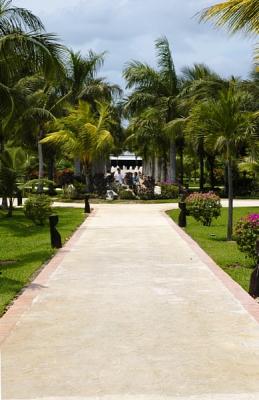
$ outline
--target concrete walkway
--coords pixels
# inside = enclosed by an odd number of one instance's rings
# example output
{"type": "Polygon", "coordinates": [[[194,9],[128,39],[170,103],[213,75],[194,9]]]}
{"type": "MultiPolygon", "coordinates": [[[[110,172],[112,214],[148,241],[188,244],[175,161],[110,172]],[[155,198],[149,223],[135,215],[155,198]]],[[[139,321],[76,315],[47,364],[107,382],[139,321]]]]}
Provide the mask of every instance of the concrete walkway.
{"type": "MultiPolygon", "coordinates": [[[[2,399],[86,400],[259,400],[259,325],[234,295],[235,289],[243,303],[258,307],[242,290],[235,286],[232,294],[220,279],[214,274],[202,253],[180,235],[178,230],[162,212],[169,204],[159,205],[98,205],[97,210],[84,224],[73,244],[64,249],[49,277],[44,272],[25,294],[24,302],[30,298],[30,291],[36,290],[33,301],[27,308],[2,346],[2,399]]],[[[13,318],[12,307],[6,317],[13,318]]]]}

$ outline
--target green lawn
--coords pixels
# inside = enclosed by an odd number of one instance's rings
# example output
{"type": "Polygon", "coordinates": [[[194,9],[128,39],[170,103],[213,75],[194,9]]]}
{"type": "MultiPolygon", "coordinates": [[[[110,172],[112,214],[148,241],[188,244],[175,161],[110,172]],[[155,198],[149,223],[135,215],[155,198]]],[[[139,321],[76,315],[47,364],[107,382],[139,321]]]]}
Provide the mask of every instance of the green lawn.
{"type": "MultiPolygon", "coordinates": [[[[210,227],[203,226],[191,217],[187,217],[187,226],[185,230],[212,258],[215,262],[246,290],[248,291],[251,272],[253,265],[251,260],[245,257],[245,255],[239,251],[235,242],[226,242],[227,209],[222,209],[221,217],[214,221],[210,227]]],[[[251,212],[258,212],[259,208],[253,207],[249,208],[235,208],[234,213],[234,219],[235,221],[251,212]]],[[[174,210],[167,212],[176,223],[178,220],[179,210],[174,210]]]]}
{"type": "MultiPolygon", "coordinates": [[[[35,273],[55,252],[50,245],[50,241],[49,228],[47,224],[43,227],[36,226],[29,220],[25,218],[22,210],[15,210],[13,218],[7,218],[0,211],[0,270],[2,273],[0,276],[0,315],[4,312],[5,308],[20,291],[31,279],[35,273]],[[8,264],[8,260],[15,262],[8,264]]],[[[76,228],[82,223],[85,217],[81,209],[58,208],[53,211],[59,215],[59,220],[58,229],[61,234],[62,242],[68,239],[76,228]]]]}

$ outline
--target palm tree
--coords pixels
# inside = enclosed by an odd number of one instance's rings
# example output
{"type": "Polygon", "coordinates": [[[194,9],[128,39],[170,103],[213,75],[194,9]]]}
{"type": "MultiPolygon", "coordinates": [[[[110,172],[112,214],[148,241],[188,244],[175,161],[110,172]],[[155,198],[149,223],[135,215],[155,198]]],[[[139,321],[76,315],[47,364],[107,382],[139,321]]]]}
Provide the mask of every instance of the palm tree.
{"type": "Polygon", "coordinates": [[[15,106],[13,87],[16,82],[26,75],[31,75],[37,73],[41,73],[48,79],[64,73],[63,58],[64,58],[65,48],[58,43],[55,35],[45,33],[43,25],[39,18],[26,9],[12,6],[12,1],[8,0],[0,0],[0,94],[1,98],[0,113],[2,121],[6,118],[8,119],[13,111],[15,106]]]}
{"type": "MultiPolygon", "coordinates": [[[[177,77],[168,40],[165,36],[155,42],[157,52],[158,68],[157,70],[147,64],[135,61],[129,63],[123,72],[123,75],[127,83],[127,89],[134,90],[128,97],[125,103],[125,112],[128,117],[141,115],[144,110],[153,108],[154,112],[149,115],[156,115],[157,110],[165,124],[172,120],[178,116],[177,105],[177,97],[179,93],[180,82],[177,77]]],[[[170,136],[168,144],[169,150],[168,155],[169,161],[168,178],[176,183],[176,145],[174,132],[169,132],[170,136]]],[[[164,135],[163,124],[160,128],[161,135],[164,135]]]]}
{"type": "Polygon", "coordinates": [[[20,146],[16,148],[7,148],[1,155],[0,160],[1,164],[0,175],[0,192],[5,199],[9,198],[8,217],[12,217],[13,209],[13,199],[19,190],[17,181],[19,177],[21,179],[24,173],[26,168],[29,164],[29,160],[28,156],[25,152],[20,146]]]}
{"type": "MultiPolygon", "coordinates": [[[[96,112],[96,101],[111,103],[113,99],[113,96],[121,96],[121,89],[116,85],[112,85],[103,78],[97,77],[97,74],[104,61],[105,52],[99,54],[90,50],[86,56],[84,56],[79,52],[74,52],[70,49],[70,56],[67,65],[67,89],[69,102],[73,105],[78,105],[80,100],[84,100],[91,105],[92,111],[96,112]]],[[[80,161],[77,158],[75,161],[75,175],[80,177],[81,171],[80,161]]]]}
{"type": "MultiPolygon", "coordinates": [[[[227,26],[230,32],[234,33],[240,30],[246,32],[244,33],[259,35],[259,4],[258,0],[228,0],[212,6],[204,10],[200,15],[200,19],[204,21],[213,20],[217,26],[227,26]]],[[[259,53],[257,48],[256,53],[256,62],[259,63],[259,53]]]]}
{"type": "Polygon", "coordinates": [[[43,144],[51,144],[62,148],[64,153],[72,158],[79,158],[83,166],[87,189],[89,189],[89,176],[91,163],[102,155],[109,153],[114,144],[114,139],[111,130],[115,123],[111,118],[110,113],[110,105],[103,103],[98,103],[96,107],[98,111],[96,115],[92,113],[91,106],[87,103],[80,100],[78,106],[69,109],[69,115],[57,121],[58,130],[52,133],[50,133],[40,142],[43,144]]]}
{"type": "Polygon", "coordinates": [[[227,240],[232,240],[233,222],[233,163],[237,156],[240,146],[244,144],[251,144],[255,136],[255,121],[257,114],[252,112],[246,111],[246,106],[249,96],[247,92],[241,91],[233,82],[228,89],[222,89],[217,99],[209,99],[198,103],[191,111],[187,125],[187,129],[193,132],[202,132],[206,141],[213,146],[224,155],[228,172],[228,201],[229,199],[228,216],[227,240]]]}
{"type": "MultiPolygon", "coordinates": [[[[191,67],[184,67],[182,70],[182,88],[179,96],[182,113],[186,116],[184,121],[187,122],[189,113],[193,106],[199,101],[209,99],[216,99],[219,92],[224,88],[226,88],[230,85],[228,81],[221,78],[218,74],[213,71],[205,64],[195,64],[191,67]]],[[[213,168],[213,164],[215,157],[215,152],[212,147],[205,144],[203,131],[196,135],[193,135],[193,132],[188,132],[187,142],[191,142],[191,145],[195,151],[195,153],[198,157],[200,170],[199,177],[199,181],[200,190],[203,191],[205,182],[205,161],[206,157],[211,168],[210,169],[211,186],[214,187],[213,168]]]]}

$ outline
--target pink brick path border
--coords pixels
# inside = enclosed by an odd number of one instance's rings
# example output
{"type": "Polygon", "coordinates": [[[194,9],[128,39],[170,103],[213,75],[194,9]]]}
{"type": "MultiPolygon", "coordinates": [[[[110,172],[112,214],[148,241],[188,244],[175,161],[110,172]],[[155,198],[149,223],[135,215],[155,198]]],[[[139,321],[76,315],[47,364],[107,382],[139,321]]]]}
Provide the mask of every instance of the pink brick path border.
{"type": "Polygon", "coordinates": [[[167,220],[173,227],[177,232],[181,238],[187,242],[191,248],[208,267],[211,271],[242,305],[249,314],[259,323],[259,304],[237,283],[225,272],[221,269],[195,241],[181,228],[170,218],[170,216],[163,212],[163,214],[167,220]]]}
{"type": "Polygon", "coordinates": [[[0,319],[0,348],[4,342],[11,332],[15,327],[24,312],[31,307],[33,301],[44,288],[53,272],[55,272],[63,260],[65,256],[73,247],[78,241],[87,228],[88,223],[92,217],[97,213],[95,209],[87,218],[82,224],[75,232],[72,236],[65,244],[62,249],[60,249],[40,272],[30,285],[26,287],[13,303],[4,315],[0,319]]]}

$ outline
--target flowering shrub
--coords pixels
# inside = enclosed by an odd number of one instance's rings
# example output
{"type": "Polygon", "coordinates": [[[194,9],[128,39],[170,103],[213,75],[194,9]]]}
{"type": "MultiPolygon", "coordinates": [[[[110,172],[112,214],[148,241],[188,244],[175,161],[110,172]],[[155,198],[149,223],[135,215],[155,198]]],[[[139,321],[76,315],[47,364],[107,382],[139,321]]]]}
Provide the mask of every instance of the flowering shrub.
{"type": "Polygon", "coordinates": [[[213,218],[217,218],[220,216],[221,210],[220,197],[216,195],[216,194],[212,192],[206,193],[194,193],[188,196],[186,199],[187,208],[189,215],[193,216],[196,220],[201,222],[205,226],[210,226],[213,218]]]}
{"type": "Polygon", "coordinates": [[[241,252],[247,253],[247,255],[255,260],[257,259],[256,245],[256,241],[259,236],[259,214],[250,214],[245,217],[241,218],[237,223],[235,227],[235,234],[237,243],[239,248],[241,252]]]}

